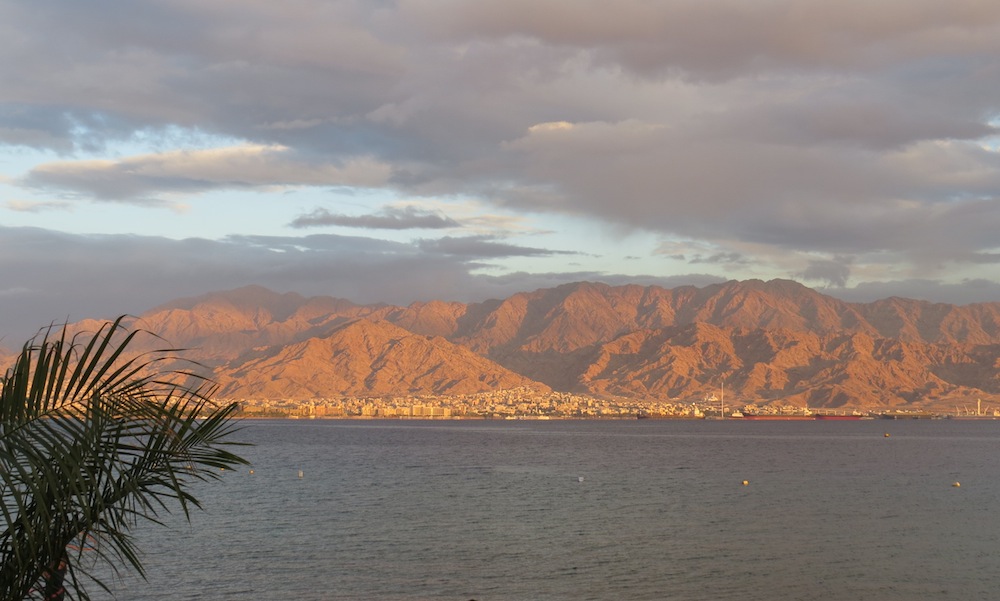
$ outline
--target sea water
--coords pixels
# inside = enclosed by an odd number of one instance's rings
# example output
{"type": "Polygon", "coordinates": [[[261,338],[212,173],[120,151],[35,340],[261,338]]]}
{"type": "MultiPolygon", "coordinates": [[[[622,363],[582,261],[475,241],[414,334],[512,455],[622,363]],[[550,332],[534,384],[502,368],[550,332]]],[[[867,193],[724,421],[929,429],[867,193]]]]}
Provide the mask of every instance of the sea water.
{"type": "Polygon", "coordinates": [[[773,422],[650,420],[612,421],[245,421],[235,439],[254,444],[240,450],[254,465],[195,488],[204,508],[185,521],[181,513],[164,516],[167,528],[143,523],[136,529],[149,581],[128,576],[113,587],[121,600],[447,600],[512,601],[545,600],[854,600],[1000,599],[1000,422],[937,421],[773,422]]]}

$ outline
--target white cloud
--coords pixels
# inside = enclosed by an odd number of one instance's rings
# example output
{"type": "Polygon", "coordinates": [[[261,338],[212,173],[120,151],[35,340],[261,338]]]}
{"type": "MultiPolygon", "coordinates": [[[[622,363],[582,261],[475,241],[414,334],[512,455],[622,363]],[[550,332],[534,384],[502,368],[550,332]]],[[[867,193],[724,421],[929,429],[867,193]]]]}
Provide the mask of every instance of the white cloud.
{"type": "Polygon", "coordinates": [[[37,213],[55,210],[60,211],[69,209],[73,206],[71,203],[55,201],[31,201],[14,199],[9,201],[5,204],[5,208],[14,212],[33,213],[37,213]]]}
{"type": "Polygon", "coordinates": [[[334,186],[373,187],[385,184],[392,173],[389,166],[370,157],[357,157],[340,165],[312,162],[281,145],[245,144],[231,147],[173,151],[124,158],[116,160],[100,159],[55,162],[38,165],[22,180],[22,184],[36,188],[61,190],[90,195],[99,200],[124,200],[141,202],[157,195],[195,193],[213,189],[238,188],[257,188],[275,186],[334,186]]]}
{"type": "Polygon", "coordinates": [[[528,129],[528,134],[535,134],[549,132],[568,131],[574,129],[574,124],[566,121],[557,121],[553,122],[541,123],[530,126],[528,129]]]}

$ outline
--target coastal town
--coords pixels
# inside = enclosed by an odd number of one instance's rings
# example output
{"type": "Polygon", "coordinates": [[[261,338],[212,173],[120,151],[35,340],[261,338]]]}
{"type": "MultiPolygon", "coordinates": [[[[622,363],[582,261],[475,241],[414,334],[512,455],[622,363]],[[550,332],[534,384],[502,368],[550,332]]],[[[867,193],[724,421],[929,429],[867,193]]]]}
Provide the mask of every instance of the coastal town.
{"type": "Polygon", "coordinates": [[[954,414],[901,410],[869,412],[846,409],[820,411],[793,405],[777,404],[736,404],[730,407],[713,394],[700,399],[679,399],[657,400],[608,396],[600,397],[562,392],[539,392],[527,387],[521,387],[467,395],[318,398],[308,400],[278,399],[225,399],[239,404],[238,417],[251,418],[334,419],[631,419],[641,418],[700,419],[735,418],[766,419],[853,418],[877,417],[904,418],[973,417],[986,418],[1000,418],[1000,411],[983,406],[981,402],[972,406],[957,407],[954,414]]]}
{"type": "Polygon", "coordinates": [[[603,398],[559,392],[539,392],[527,387],[519,387],[475,394],[455,395],[406,395],[382,397],[354,397],[310,399],[306,401],[292,400],[229,399],[240,403],[240,417],[339,418],[416,418],[421,419],[444,418],[501,418],[544,419],[582,417],[603,418],[617,418],[634,417],[639,414],[701,417],[704,410],[696,404],[673,401],[640,401],[633,399],[607,397],[603,398]]]}

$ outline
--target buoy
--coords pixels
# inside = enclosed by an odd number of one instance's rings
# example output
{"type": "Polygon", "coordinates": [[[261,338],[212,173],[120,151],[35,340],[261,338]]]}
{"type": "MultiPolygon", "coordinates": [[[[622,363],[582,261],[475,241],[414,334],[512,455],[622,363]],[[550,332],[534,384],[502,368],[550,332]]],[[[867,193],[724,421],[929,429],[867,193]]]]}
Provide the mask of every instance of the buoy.
{"type": "Polygon", "coordinates": [[[252,475],[254,474],[254,470],[252,468],[250,471],[249,469],[249,474],[252,475]]]}
{"type": "Polygon", "coordinates": [[[888,438],[889,436],[890,438],[890,434],[888,433],[884,433],[884,437],[888,438]]]}
{"type": "Polygon", "coordinates": [[[957,482],[957,481],[952,484],[953,487],[959,487],[961,486],[960,482],[957,482]]]}
{"type": "Polygon", "coordinates": [[[748,486],[749,482],[748,480],[743,480],[742,483],[743,486],[748,486]]]}

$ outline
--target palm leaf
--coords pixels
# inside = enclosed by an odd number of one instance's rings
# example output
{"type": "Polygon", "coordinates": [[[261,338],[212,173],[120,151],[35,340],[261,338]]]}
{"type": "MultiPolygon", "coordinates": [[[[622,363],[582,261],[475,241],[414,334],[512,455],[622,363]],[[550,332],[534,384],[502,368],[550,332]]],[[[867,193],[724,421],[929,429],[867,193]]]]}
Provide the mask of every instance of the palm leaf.
{"type": "Polygon", "coordinates": [[[191,507],[201,506],[190,490],[192,482],[219,477],[219,468],[229,469],[247,462],[229,450],[236,405],[217,405],[209,399],[214,389],[191,369],[159,371],[157,367],[177,358],[173,349],[141,353],[130,348],[141,331],[126,331],[121,318],[101,326],[95,334],[69,336],[67,327],[46,329],[26,344],[0,382],[0,498],[2,502],[0,538],[0,601],[19,601],[29,597],[31,589],[43,586],[60,560],[68,561],[67,584],[79,599],[87,599],[85,580],[105,589],[107,584],[94,577],[83,560],[86,552],[117,569],[124,566],[145,574],[130,532],[139,521],[159,522],[158,516],[177,504],[187,517],[191,507]]]}

